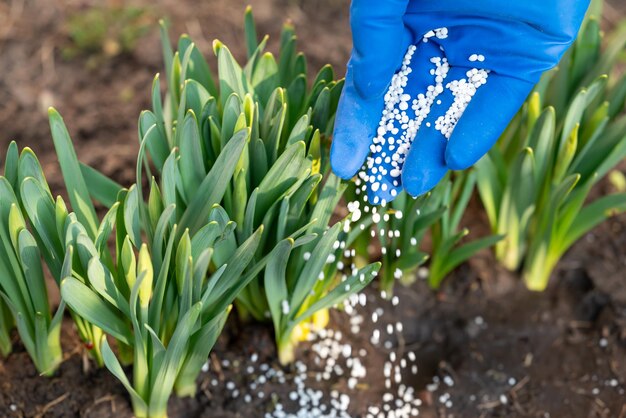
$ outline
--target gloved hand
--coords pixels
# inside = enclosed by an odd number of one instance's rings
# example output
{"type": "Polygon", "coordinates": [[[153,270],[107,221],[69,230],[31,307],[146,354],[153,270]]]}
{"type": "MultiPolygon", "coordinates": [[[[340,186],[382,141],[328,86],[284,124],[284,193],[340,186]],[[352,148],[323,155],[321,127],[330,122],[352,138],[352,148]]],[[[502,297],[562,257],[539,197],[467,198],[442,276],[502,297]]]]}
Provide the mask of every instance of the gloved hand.
{"type": "Polygon", "coordinates": [[[331,166],[340,178],[350,179],[362,168],[359,177],[373,204],[392,200],[402,187],[411,195],[418,196],[432,189],[449,170],[463,170],[474,164],[491,148],[518,110],[544,71],[553,68],[576,37],[590,0],[352,0],[351,23],[354,45],[338,110],[331,152],[331,166]]]}

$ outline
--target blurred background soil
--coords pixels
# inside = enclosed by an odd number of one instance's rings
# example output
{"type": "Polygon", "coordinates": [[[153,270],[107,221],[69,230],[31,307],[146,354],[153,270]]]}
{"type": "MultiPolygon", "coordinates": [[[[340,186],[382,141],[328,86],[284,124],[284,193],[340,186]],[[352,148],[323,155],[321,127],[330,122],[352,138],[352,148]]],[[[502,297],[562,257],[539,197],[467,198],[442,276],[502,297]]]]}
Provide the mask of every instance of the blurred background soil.
{"type": "MultiPolygon", "coordinates": [[[[76,145],[79,158],[125,185],[132,183],[138,142],[136,122],[141,110],[149,107],[149,91],[155,73],[163,71],[157,20],[164,16],[170,23],[171,39],[188,32],[213,66],[212,40],[218,38],[243,60],[243,14],[247,4],[252,4],[259,34],[270,34],[269,50],[275,53],[282,23],[289,19],[296,27],[300,49],[308,56],[309,71],[314,73],[323,65],[330,62],[341,77],[351,46],[347,0],[213,0],[197,1],[163,0],[152,1],[0,0],[0,149],[5,149],[11,139],[36,150],[53,189],[59,192],[62,182],[47,124],[47,106],[55,106],[64,117],[76,145]],[[77,47],[71,38],[89,38],[96,27],[77,27],[71,22],[85,18],[96,7],[95,19],[110,18],[113,35],[84,41],[87,46],[77,47]],[[107,9],[138,7],[140,16],[105,16],[107,9]],[[129,18],[123,35],[115,34],[115,21],[129,18]]],[[[516,277],[495,267],[493,257],[487,252],[459,269],[437,294],[428,291],[422,282],[401,293],[403,308],[392,314],[407,324],[407,337],[423,356],[422,379],[445,374],[454,376],[455,386],[444,390],[458,400],[452,408],[442,408],[436,400],[443,392],[423,392],[427,416],[454,417],[626,417],[623,386],[626,382],[626,216],[617,217],[589,234],[566,255],[556,274],[560,280],[542,295],[524,291],[516,277]],[[505,376],[515,376],[517,383],[506,390],[505,376]],[[603,384],[613,378],[618,380],[618,388],[603,384]],[[507,405],[497,400],[503,392],[510,401],[507,405]],[[489,325],[477,332],[477,323],[489,325]]],[[[121,388],[111,376],[101,371],[83,375],[81,361],[73,349],[75,336],[66,328],[69,359],[53,382],[37,376],[19,346],[11,360],[0,366],[0,416],[7,416],[7,404],[18,404],[30,416],[128,416],[129,409],[121,388]],[[49,405],[64,396],[61,402],[49,405]]],[[[242,410],[238,404],[222,405],[219,391],[210,399],[202,395],[190,401],[176,401],[173,416],[227,416],[254,417],[255,409],[242,410]]],[[[603,25],[611,29],[626,13],[626,0],[608,0],[603,25]]],[[[247,342],[221,342],[216,356],[240,355],[232,346],[245,351],[247,342]]],[[[466,221],[478,231],[486,227],[477,210],[466,221]]],[[[366,406],[372,392],[363,392],[356,405],[366,406]]],[[[272,340],[266,331],[258,330],[260,339],[272,340]]],[[[385,390],[373,383],[373,390],[385,390]]]]}
{"type": "MultiPolygon", "coordinates": [[[[250,1],[234,0],[183,1],[175,0],[143,1],[21,0],[2,0],[0,7],[0,149],[5,149],[9,141],[16,140],[20,147],[29,146],[37,153],[54,187],[60,185],[59,169],[56,164],[45,109],[54,105],[63,116],[77,147],[78,157],[126,185],[132,180],[138,142],[136,122],[141,110],[149,107],[150,88],[154,75],[163,70],[157,19],[163,17],[171,23],[169,34],[175,41],[181,33],[188,33],[213,65],[212,40],[219,38],[241,59],[245,58],[243,35],[243,14],[247,3],[252,5],[259,35],[270,34],[269,50],[276,53],[280,30],[284,21],[289,20],[296,26],[300,47],[308,56],[310,70],[315,71],[328,62],[333,64],[341,77],[351,46],[348,18],[348,2],[344,0],[254,0],[250,1]],[[144,36],[138,36],[133,49],[116,54],[118,36],[104,37],[102,51],[93,46],[76,48],[71,36],[72,19],[79,19],[93,8],[139,8],[145,15],[133,23],[144,36]]],[[[92,28],[86,27],[82,32],[89,32],[92,28]]],[[[109,17],[102,11],[102,19],[109,17]]]]}

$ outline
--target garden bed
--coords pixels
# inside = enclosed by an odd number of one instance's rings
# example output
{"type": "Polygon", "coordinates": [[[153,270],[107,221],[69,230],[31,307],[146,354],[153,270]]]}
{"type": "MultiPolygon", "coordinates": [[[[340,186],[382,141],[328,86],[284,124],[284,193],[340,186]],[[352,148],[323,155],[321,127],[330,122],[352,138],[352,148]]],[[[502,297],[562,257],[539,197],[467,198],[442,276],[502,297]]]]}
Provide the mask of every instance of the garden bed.
{"type": "MultiPolygon", "coordinates": [[[[403,383],[415,387],[421,400],[420,416],[433,417],[511,417],[515,416],[588,417],[618,417],[623,413],[626,366],[626,318],[622,304],[614,303],[610,295],[602,291],[602,278],[592,279],[581,263],[599,243],[614,250],[595,255],[596,262],[618,267],[624,257],[626,219],[621,218],[599,228],[569,254],[559,272],[560,284],[543,293],[530,293],[509,274],[491,267],[494,263],[488,253],[459,269],[438,294],[431,293],[423,282],[398,290],[399,304],[395,306],[378,298],[374,290],[368,292],[368,304],[359,310],[365,319],[358,334],[352,334],[346,313],[333,313],[331,329],[342,331],[344,343],[350,344],[355,352],[362,348],[368,350],[363,362],[367,370],[366,384],[350,391],[346,378],[333,377],[331,383],[309,384],[324,391],[324,402],[330,403],[332,389],[350,396],[350,416],[364,416],[369,407],[381,404],[385,392],[382,366],[392,351],[400,354],[415,351],[418,373],[414,376],[408,366],[403,373],[403,383]],[[370,337],[377,328],[385,336],[387,325],[399,322],[403,324],[401,336],[395,331],[377,345],[371,345],[370,337]],[[385,312],[375,325],[370,315],[381,307],[385,312]],[[385,339],[393,342],[393,349],[384,348],[385,339]]],[[[261,374],[262,363],[279,371],[272,337],[267,328],[233,323],[214,350],[208,372],[202,374],[196,398],[175,399],[170,402],[170,416],[175,417],[263,417],[262,411],[273,411],[276,402],[281,402],[288,411],[298,410],[288,395],[295,389],[292,378],[298,374],[293,368],[284,369],[289,386],[275,381],[252,388],[250,384],[261,374]],[[239,393],[235,397],[227,382],[233,382],[239,393]]],[[[68,322],[64,329],[67,358],[54,378],[39,377],[28,356],[17,343],[13,354],[0,367],[3,376],[0,403],[1,416],[94,417],[132,417],[132,411],[124,391],[115,378],[103,370],[91,369],[76,348],[79,343],[68,322]]],[[[300,356],[313,380],[316,356],[309,343],[301,347],[300,356]]]]}
{"type": "MultiPolygon", "coordinates": [[[[333,313],[330,329],[341,332],[342,340],[363,363],[368,373],[352,390],[346,376],[315,382],[317,371],[315,341],[302,345],[298,358],[306,365],[307,387],[322,389],[322,403],[333,405],[333,391],[350,396],[349,416],[367,416],[368,408],[382,405],[386,393],[397,394],[397,385],[386,390],[383,365],[394,351],[397,363],[414,352],[417,375],[408,367],[402,368],[402,383],[415,388],[421,417],[493,417],[626,417],[624,389],[626,381],[626,298],[622,271],[626,254],[626,216],[622,215],[597,228],[570,251],[555,274],[560,280],[545,293],[532,293],[524,289],[518,278],[498,267],[488,251],[459,268],[435,294],[421,281],[408,288],[397,287],[398,305],[379,299],[375,287],[367,291],[368,303],[356,311],[364,321],[354,335],[347,313],[333,313]],[[377,329],[384,336],[378,345],[369,341],[377,329]],[[379,308],[386,312],[373,324],[372,316],[379,308]]],[[[43,109],[57,104],[74,134],[79,158],[125,185],[133,181],[137,150],[136,115],[150,104],[147,90],[154,74],[162,69],[157,33],[142,38],[133,53],[106,60],[95,69],[88,69],[86,57],[63,61],[57,46],[66,42],[61,23],[68,12],[86,5],[60,0],[53,7],[41,0],[33,4],[14,1],[0,7],[0,16],[6,10],[11,30],[0,31],[0,74],[0,124],[4,130],[0,140],[1,149],[13,138],[21,145],[34,147],[54,188],[63,185],[43,109]]],[[[281,403],[290,412],[298,409],[290,395],[298,387],[294,379],[303,374],[298,365],[284,370],[285,385],[278,374],[261,384],[257,378],[279,368],[270,328],[239,324],[234,315],[212,354],[208,372],[202,374],[197,396],[170,401],[170,417],[262,417],[281,403]]],[[[62,329],[66,359],[53,379],[39,376],[19,341],[8,359],[0,360],[0,416],[31,417],[131,417],[133,412],[124,389],[105,369],[96,370],[86,359],[69,320],[62,329]]],[[[310,66],[316,69],[328,60],[339,69],[349,51],[346,2],[327,0],[328,8],[319,8],[281,0],[253,1],[261,33],[277,33],[277,22],[290,15],[298,26],[302,47],[311,59],[310,66]],[[273,2],[281,14],[274,14],[273,2]]],[[[198,10],[165,0],[157,12],[172,16],[174,33],[189,31],[196,40],[219,38],[231,45],[241,45],[240,23],[243,6],[226,1],[211,2],[198,10]]],[[[486,229],[486,221],[470,215],[468,221],[476,233],[486,229]]],[[[207,40],[198,46],[208,56],[211,45],[207,40]]],[[[625,7],[614,1],[613,12],[625,7]]],[[[611,15],[606,24],[617,20],[611,15]]]]}

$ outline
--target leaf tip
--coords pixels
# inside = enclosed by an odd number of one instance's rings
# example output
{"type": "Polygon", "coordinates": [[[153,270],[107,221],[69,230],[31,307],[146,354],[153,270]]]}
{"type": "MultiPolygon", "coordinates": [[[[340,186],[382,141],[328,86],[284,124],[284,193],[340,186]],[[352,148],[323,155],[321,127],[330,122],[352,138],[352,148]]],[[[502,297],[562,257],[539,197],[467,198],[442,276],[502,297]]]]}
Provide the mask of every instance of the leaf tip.
{"type": "Polygon", "coordinates": [[[60,114],[58,112],[54,107],[50,106],[47,111],[48,113],[49,118],[56,118],[56,117],[60,118],[60,114]]]}
{"type": "Polygon", "coordinates": [[[220,40],[216,39],[213,42],[213,50],[215,55],[218,55],[220,50],[225,47],[223,43],[220,40]]]}

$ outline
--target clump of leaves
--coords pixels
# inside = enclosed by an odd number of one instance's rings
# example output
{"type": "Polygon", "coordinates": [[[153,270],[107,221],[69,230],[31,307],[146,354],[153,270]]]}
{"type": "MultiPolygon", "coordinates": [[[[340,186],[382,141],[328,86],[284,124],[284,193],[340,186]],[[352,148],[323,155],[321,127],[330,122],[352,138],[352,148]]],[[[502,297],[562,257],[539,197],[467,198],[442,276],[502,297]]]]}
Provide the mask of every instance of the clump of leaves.
{"type": "MultiPolygon", "coordinates": [[[[162,179],[170,178],[175,164],[166,162],[173,149],[179,149],[180,193],[174,197],[184,203],[200,194],[198,188],[201,180],[225,151],[233,133],[246,128],[248,135],[243,154],[233,162],[234,175],[219,201],[225,214],[238,225],[215,250],[214,260],[228,260],[237,246],[249,239],[254,230],[263,225],[266,231],[249,269],[253,270],[279,245],[285,249],[292,242],[290,251],[284,250],[280,264],[287,265],[286,274],[279,276],[289,293],[298,290],[290,306],[289,326],[277,329],[278,342],[293,341],[289,336],[300,321],[307,320],[310,313],[303,317],[304,307],[327,308],[326,304],[316,304],[339,283],[330,273],[321,285],[316,280],[329,256],[313,251],[337,240],[334,227],[327,231],[334,210],[346,186],[330,173],[327,154],[335,114],[343,82],[335,81],[331,66],[322,67],[309,89],[305,55],[297,53],[293,27],[285,25],[282,32],[279,58],[265,51],[267,36],[259,42],[250,8],[245,15],[245,33],[248,61],[242,68],[222,42],[214,41],[214,52],[217,57],[218,77],[214,78],[205,59],[186,34],[179,39],[177,53],[171,49],[165,26],[162,31],[168,90],[164,101],[156,77],[152,94],[153,110],[141,113],[139,132],[144,137],[148,156],[145,166],[147,171],[154,169],[162,179]],[[311,267],[305,268],[302,258],[305,252],[312,252],[311,267]]],[[[264,275],[258,274],[236,298],[239,314],[263,321],[273,317],[275,325],[288,323],[275,317],[275,300],[268,295],[264,275]]],[[[203,219],[194,217],[187,219],[192,232],[203,219]]],[[[345,296],[359,290],[355,285],[345,296]]]]}
{"type": "Polygon", "coordinates": [[[582,236],[614,213],[626,209],[626,194],[615,194],[603,197],[585,205],[593,186],[626,157],[626,117],[623,113],[626,96],[626,77],[609,80],[606,74],[611,74],[619,55],[626,45],[626,25],[614,32],[605,50],[601,46],[603,36],[598,19],[593,14],[585,22],[578,38],[557,69],[546,74],[494,149],[477,164],[478,188],[492,228],[495,233],[507,235],[506,239],[496,246],[496,256],[504,266],[512,270],[523,268],[523,275],[528,287],[534,290],[543,290],[547,285],[552,271],[563,254],[582,236]]]}
{"type": "MultiPolygon", "coordinates": [[[[64,270],[61,292],[64,301],[87,323],[92,324],[106,333],[96,341],[106,366],[122,383],[130,394],[136,417],[163,417],[167,415],[167,402],[174,389],[180,395],[193,395],[196,390],[196,380],[224,324],[235,296],[264,268],[264,261],[256,263],[255,268],[244,272],[260,244],[263,227],[257,228],[241,245],[237,245],[226,259],[215,256],[236,228],[219,205],[250,137],[250,130],[246,128],[234,132],[198,186],[195,194],[182,201],[184,168],[189,165],[188,155],[174,148],[164,163],[168,174],[158,183],[152,178],[146,202],[142,190],[142,164],[147,142],[157,127],[153,124],[142,139],[137,167],[137,183],[126,190],[92,170],[81,169],[74,153],[59,159],[66,183],[75,185],[90,183],[90,188],[71,188],[70,196],[81,209],[93,198],[111,206],[94,235],[88,229],[93,223],[84,211],[68,215],[65,222],[66,262],[72,268],[64,270]],[[133,364],[132,383],[121,368],[129,356],[133,364]],[[108,343],[107,336],[116,338],[121,357],[119,361],[108,343]],[[116,243],[112,250],[107,244],[112,240],[116,243]],[[98,194],[90,197],[89,189],[98,194]]],[[[58,152],[62,143],[71,148],[71,140],[58,114],[50,111],[58,152]]]]}
{"type": "MultiPolygon", "coordinates": [[[[88,237],[94,240],[108,226],[99,222],[86,185],[87,181],[94,186],[91,191],[96,199],[106,202],[111,192],[120,189],[118,185],[94,170],[79,163],[62,119],[54,109],[50,109],[49,114],[53,139],[68,191],[70,202],[75,211],[70,213],[65,202],[60,196],[54,199],[38,160],[32,151],[26,147],[20,154],[14,142],[9,145],[6,155],[4,176],[0,176],[0,245],[4,248],[0,252],[0,294],[4,303],[0,304],[0,345],[5,355],[11,349],[8,331],[14,323],[22,340],[37,368],[42,374],[51,375],[62,359],[60,340],[60,328],[65,305],[62,301],[55,314],[51,314],[45,280],[45,271],[49,272],[58,285],[62,278],[72,273],[74,267],[68,255],[68,219],[80,221],[88,237]]],[[[100,365],[104,364],[99,343],[103,331],[69,310],[84,344],[92,358],[100,365]]],[[[99,248],[105,246],[106,242],[99,242],[99,248]]]]}
{"type": "MultiPolygon", "coordinates": [[[[76,273],[65,278],[61,285],[62,296],[77,313],[90,322],[98,325],[109,335],[132,348],[133,356],[132,382],[127,377],[104,335],[100,342],[105,365],[122,383],[130,394],[135,415],[139,417],[167,417],[167,402],[174,388],[180,396],[195,394],[197,377],[224,325],[234,297],[234,292],[247,278],[241,273],[252,257],[260,239],[261,229],[237,251],[228,265],[215,266],[212,259],[215,244],[230,225],[212,221],[196,235],[190,236],[187,229],[180,238],[176,224],[169,225],[172,206],[158,217],[162,227],[157,238],[159,247],[150,252],[144,242],[137,254],[133,249],[134,244],[128,235],[123,239],[118,264],[110,266],[102,260],[95,245],[88,239],[78,223],[72,223],[73,246],[76,260],[86,275],[76,273]]],[[[119,219],[124,208],[120,202],[109,215],[119,219]]]]}
{"type": "Polygon", "coordinates": [[[110,58],[123,53],[132,52],[135,48],[137,41],[151,30],[155,20],[150,10],[145,7],[111,4],[107,4],[92,6],[84,10],[80,10],[70,15],[66,24],[66,30],[70,39],[70,44],[64,47],[62,51],[65,57],[70,58],[80,55],[86,55],[96,58],[110,58]]]}
{"type": "MultiPolygon", "coordinates": [[[[59,282],[61,277],[72,268],[67,262],[62,241],[64,221],[68,214],[65,204],[60,197],[54,200],[35,154],[28,148],[19,153],[16,143],[12,142],[7,150],[4,176],[0,176],[0,262],[0,295],[6,304],[0,306],[1,323],[4,329],[14,322],[25,347],[39,372],[45,375],[52,375],[62,360],[60,337],[61,323],[65,306],[63,301],[53,315],[49,303],[42,259],[53,277],[59,282]],[[7,307],[13,317],[7,316],[7,307]]],[[[81,329],[83,338],[91,338],[98,331],[85,327],[81,329]]],[[[10,340],[2,337],[2,350],[5,355],[10,349],[10,340]]]]}

